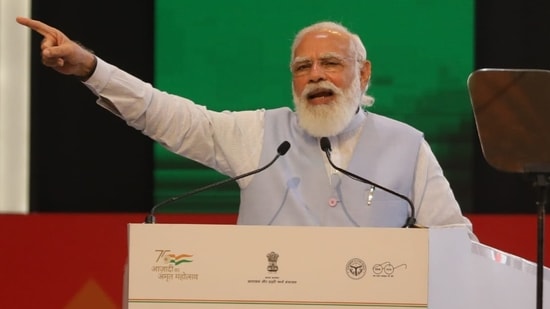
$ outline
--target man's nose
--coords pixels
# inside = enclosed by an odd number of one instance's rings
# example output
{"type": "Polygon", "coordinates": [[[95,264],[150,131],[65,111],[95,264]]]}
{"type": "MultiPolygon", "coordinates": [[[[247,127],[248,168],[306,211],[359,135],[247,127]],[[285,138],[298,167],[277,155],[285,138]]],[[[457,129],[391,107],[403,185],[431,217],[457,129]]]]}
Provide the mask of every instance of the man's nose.
{"type": "Polygon", "coordinates": [[[321,81],[326,79],[326,73],[323,67],[318,62],[314,62],[309,73],[309,80],[312,82],[316,82],[321,81]]]}

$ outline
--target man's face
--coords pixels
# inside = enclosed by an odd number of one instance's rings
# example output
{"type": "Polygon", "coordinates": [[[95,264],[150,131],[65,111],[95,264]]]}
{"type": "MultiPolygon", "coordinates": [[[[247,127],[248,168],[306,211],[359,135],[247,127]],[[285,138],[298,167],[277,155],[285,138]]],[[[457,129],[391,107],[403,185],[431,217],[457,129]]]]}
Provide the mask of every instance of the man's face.
{"type": "Polygon", "coordinates": [[[300,124],[311,135],[319,137],[336,135],[348,125],[359,106],[370,72],[370,63],[360,63],[356,60],[356,56],[352,49],[349,35],[331,30],[322,30],[307,33],[296,47],[294,58],[291,62],[293,95],[300,124]]]}
{"type": "MultiPolygon", "coordinates": [[[[355,68],[354,55],[351,49],[349,36],[335,31],[327,30],[322,31],[314,31],[306,34],[296,48],[294,58],[291,65],[293,80],[294,95],[300,96],[308,84],[314,84],[325,80],[329,81],[341,90],[348,89],[357,72],[355,68]]],[[[314,105],[331,103],[334,99],[334,95],[330,91],[324,92],[319,91],[308,95],[307,102],[314,105]]]]}

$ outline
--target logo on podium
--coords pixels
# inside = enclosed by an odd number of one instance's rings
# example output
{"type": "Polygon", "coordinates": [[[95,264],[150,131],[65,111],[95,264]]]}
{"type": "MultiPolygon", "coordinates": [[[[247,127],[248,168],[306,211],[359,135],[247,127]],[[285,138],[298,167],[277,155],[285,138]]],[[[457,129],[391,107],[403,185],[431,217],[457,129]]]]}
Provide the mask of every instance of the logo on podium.
{"type": "Polygon", "coordinates": [[[346,272],[349,278],[357,280],[360,279],[366,274],[366,263],[362,260],[358,258],[354,258],[350,260],[349,260],[347,264],[346,265],[346,272]]]}
{"type": "Polygon", "coordinates": [[[279,256],[280,255],[273,251],[267,254],[268,264],[267,268],[268,272],[273,273],[278,271],[277,261],[278,261],[279,256]]]}

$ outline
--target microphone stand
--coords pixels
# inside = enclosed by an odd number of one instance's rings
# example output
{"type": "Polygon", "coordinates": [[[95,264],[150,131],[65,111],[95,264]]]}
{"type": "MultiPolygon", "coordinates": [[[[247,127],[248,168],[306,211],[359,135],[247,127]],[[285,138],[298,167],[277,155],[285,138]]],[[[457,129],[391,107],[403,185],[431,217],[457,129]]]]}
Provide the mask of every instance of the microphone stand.
{"type": "Polygon", "coordinates": [[[153,206],[149,213],[145,219],[145,223],[152,224],[156,223],[155,214],[156,210],[161,207],[165,205],[195,194],[205,191],[214,187],[238,180],[245,177],[258,173],[266,169],[272,165],[278,158],[286,154],[290,147],[290,143],[287,141],[285,141],[279,145],[277,149],[277,155],[268,163],[262,167],[252,171],[230,178],[219,181],[196,189],[180,195],[172,197],[161,202],[153,206]]]}
{"type": "Polygon", "coordinates": [[[172,197],[168,199],[164,200],[157,204],[153,206],[150,212],[145,219],[145,223],[152,223],[152,224],[156,223],[155,213],[157,209],[167,204],[177,201],[181,199],[207,190],[211,188],[225,184],[253,174],[253,172],[249,172],[240,176],[236,178],[230,178],[207,185],[193,190],[177,196],[172,197]]]}
{"type": "Polygon", "coordinates": [[[322,151],[324,151],[331,166],[342,173],[351,178],[370,185],[376,188],[379,188],[404,200],[408,203],[410,208],[411,214],[407,219],[405,223],[402,227],[407,228],[417,227],[415,225],[416,221],[415,212],[415,208],[411,200],[407,197],[390,189],[384,187],[371,181],[354,174],[339,167],[334,164],[331,159],[331,147],[329,139],[326,137],[322,137],[320,140],[320,144],[322,151]]]}

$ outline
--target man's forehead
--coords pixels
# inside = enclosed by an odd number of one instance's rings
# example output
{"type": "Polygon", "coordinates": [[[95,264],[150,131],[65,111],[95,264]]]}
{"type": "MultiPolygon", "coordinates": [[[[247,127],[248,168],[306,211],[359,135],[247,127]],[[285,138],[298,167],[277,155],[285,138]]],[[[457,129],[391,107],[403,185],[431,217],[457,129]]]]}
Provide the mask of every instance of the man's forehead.
{"type": "Polygon", "coordinates": [[[310,32],[305,36],[309,35],[314,38],[324,39],[332,37],[348,38],[348,35],[340,31],[332,29],[324,28],[323,29],[315,30],[310,32]]]}
{"type": "Polygon", "coordinates": [[[304,57],[311,57],[314,55],[317,57],[345,57],[349,56],[350,50],[350,42],[349,37],[337,31],[330,30],[324,30],[322,31],[317,31],[311,32],[305,35],[295,49],[294,59],[304,57]]]}

